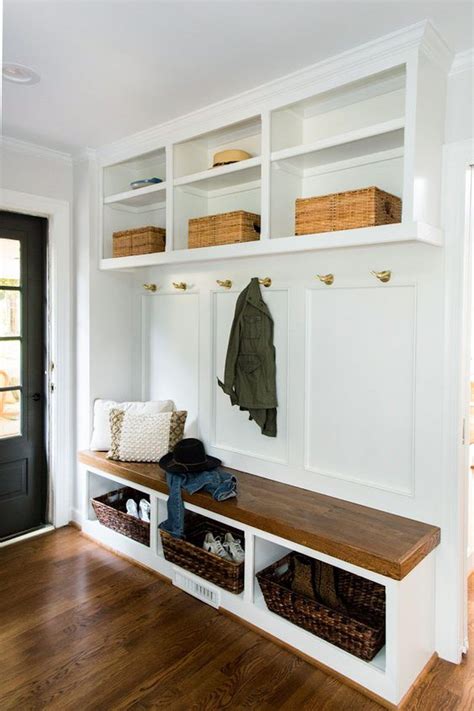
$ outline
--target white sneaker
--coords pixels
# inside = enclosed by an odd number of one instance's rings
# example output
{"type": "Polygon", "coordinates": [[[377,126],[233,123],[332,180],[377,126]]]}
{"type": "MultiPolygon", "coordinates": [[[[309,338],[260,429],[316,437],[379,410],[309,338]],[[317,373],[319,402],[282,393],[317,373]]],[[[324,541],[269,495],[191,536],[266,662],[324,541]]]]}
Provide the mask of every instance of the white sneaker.
{"type": "Polygon", "coordinates": [[[211,532],[207,532],[205,537],[203,545],[203,549],[227,560],[232,560],[230,554],[225,550],[219,537],[215,537],[211,532]]]}
{"type": "Polygon", "coordinates": [[[141,499],[139,503],[139,517],[142,521],[149,522],[150,522],[150,517],[151,507],[150,502],[144,499],[141,499]]]}
{"type": "Polygon", "coordinates": [[[136,518],[139,518],[138,514],[138,510],[136,502],[132,499],[131,498],[127,500],[126,505],[126,510],[128,514],[136,518]]]}
{"type": "Polygon", "coordinates": [[[242,547],[239,539],[234,539],[232,533],[228,532],[225,535],[223,546],[230,556],[233,561],[239,563],[243,562],[245,558],[245,553],[242,547]]]}

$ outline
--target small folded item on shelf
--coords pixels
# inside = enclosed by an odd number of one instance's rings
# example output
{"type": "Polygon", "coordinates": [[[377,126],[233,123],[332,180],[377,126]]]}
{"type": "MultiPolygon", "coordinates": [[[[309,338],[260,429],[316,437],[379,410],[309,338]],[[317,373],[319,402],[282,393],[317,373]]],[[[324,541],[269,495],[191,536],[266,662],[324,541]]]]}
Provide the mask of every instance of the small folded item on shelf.
{"type": "Polygon", "coordinates": [[[144,179],[134,180],[130,184],[131,189],[134,190],[151,185],[162,183],[162,179],[155,177],[144,179]]]}

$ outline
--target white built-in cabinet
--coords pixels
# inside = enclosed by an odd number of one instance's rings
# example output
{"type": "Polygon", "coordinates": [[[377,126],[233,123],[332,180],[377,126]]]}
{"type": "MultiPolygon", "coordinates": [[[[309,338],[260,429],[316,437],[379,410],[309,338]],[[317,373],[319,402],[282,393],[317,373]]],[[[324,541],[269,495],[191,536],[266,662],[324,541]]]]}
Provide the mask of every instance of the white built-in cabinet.
{"type": "Polygon", "coordinates": [[[414,241],[440,245],[439,194],[447,61],[441,41],[428,24],[423,31],[419,28],[408,41],[388,41],[362,53],[361,57],[342,56],[282,80],[278,89],[271,85],[255,91],[251,101],[247,95],[233,99],[185,117],[99,151],[100,261],[101,269],[118,269],[265,254],[414,241]],[[403,202],[402,223],[390,225],[295,237],[295,199],[374,186],[399,196],[403,202]],[[261,215],[261,237],[258,242],[189,250],[188,245],[189,219],[243,209],[261,215]],[[112,259],[112,232],[146,225],[167,227],[166,253],[112,259]],[[238,163],[212,168],[214,152],[235,147],[248,152],[252,157],[238,163]],[[163,182],[134,191],[129,188],[132,179],[159,177],[163,182]]]}
{"type": "MultiPolygon", "coordinates": [[[[131,379],[130,399],[173,399],[177,407],[188,411],[186,435],[202,437],[210,453],[221,458],[226,465],[272,479],[435,524],[439,523],[433,492],[433,472],[440,468],[442,427],[438,384],[442,378],[443,305],[439,283],[444,278],[439,210],[446,79],[450,58],[441,39],[429,24],[420,24],[250,92],[97,150],[99,266],[101,270],[136,270],[131,290],[131,275],[101,274],[103,280],[122,280],[133,315],[116,338],[121,349],[133,343],[131,376],[120,370],[120,377],[131,379]],[[266,438],[216,385],[223,375],[228,336],[238,295],[251,276],[271,277],[272,285],[261,290],[275,322],[278,405],[278,438],[266,438]],[[295,199],[366,187],[375,185],[403,200],[402,223],[295,237],[295,199]],[[256,242],[188,250],[188,219],[242,209],[261,214],[261,239],[256,242]],[[112,232],[145,225],[166,227],[166,252],[113,259],[112,232]],[[233,165],[211,168],[214,153],[229,147],[248,151],[252,158],[233,165]],[[161,177],[162,183],[131,192],[130,181],[146,177],[161,177]],[[391,269],[391,281],[382,284],[371,271],[391,269]],[[335,275],[330,287],[314,278],[317,273],[335,275]],[[143,281],[158,286],[154,293],[142,290],[143,281]],[[232,280],[231,288],[220,286],[216,280],[232,280]],[[186,290],[175,289],[173,282],[185,282],[186,290]]],[[[221,605],[393,703],[398,703],[435,649],[435,552],[401,582],[366,575],[387,585],[387,646],[371,665],[357,660],[266,611],[254,574],[293,545],[272,535],[245,527],[248,549],[245,591],[240,597],[217,591],[221,605]],[[421,616],[415,602],[420,589],[426,602],[421,616]]],[[[90,468],[82,468],[84,529],[99,540],[176,580],[180,573],[163,560],[156,526],[165,516],[165,496],[152,493],[152,539],[150,550],[99,527],[88,500],[121,480],[90,468]]],[[[92,397],[115,397],[114,392],[95,389],[92,397]]]]}

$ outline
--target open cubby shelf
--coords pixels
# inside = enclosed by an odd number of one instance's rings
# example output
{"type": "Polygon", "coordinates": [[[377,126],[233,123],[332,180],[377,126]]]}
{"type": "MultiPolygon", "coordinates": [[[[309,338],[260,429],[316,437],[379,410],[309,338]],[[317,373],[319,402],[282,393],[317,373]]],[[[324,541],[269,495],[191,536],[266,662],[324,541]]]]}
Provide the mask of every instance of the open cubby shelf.
{"type": "Polygon", "coordinates": [[[102,245],[100,267],[105,271],[294,252],[411,242],[440,246],[441,232],[421,203],[426,197],[419,192],[419,185],[439,179],[423,162],[428,160],[418,106],[425,88],[419,75],[410,76],[411,64],[394,60],[395,64],[349,82],[334,78],[334,87],[318,93],[310,93],[296,101],[285,103],[283,92],[280,105],[274,105],[244,119],[226,124],[183,140],[168,127],[163,145],[117,163],[104,162],[101,168],[102,245]],[[365,188],[375,186],[402,198],[402,223],[311,235],[304,243],[295,238],[295,199],[365,188]],[[189,219],[235,211],[243,210],[261,215],[261,236],[256,243],[235,244],[190,250],[188,246],[189,219]],[[112,259],[112,232],[145,225],[166,227],[166,252],[112,259]],[[252,157],[237,163],[212,167],[215,153],[232,148],[245,151],[252,157]],[[160,177],[163,183],[131,191],[130,181],[148,177],[160,177]]]}

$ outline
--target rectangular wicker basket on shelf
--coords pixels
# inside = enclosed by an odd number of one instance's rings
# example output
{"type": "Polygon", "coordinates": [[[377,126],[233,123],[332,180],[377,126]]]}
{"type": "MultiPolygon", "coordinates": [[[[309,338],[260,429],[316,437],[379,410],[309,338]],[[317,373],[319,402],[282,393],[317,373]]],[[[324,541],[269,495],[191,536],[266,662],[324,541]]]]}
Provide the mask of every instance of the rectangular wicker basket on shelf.
{"type": "Polygon", "coordinates": [[[294,570],[292,559],[295,554],[291,553],[258,573],[257,577],[267,606],[271,611],[287,620],[350,653],[366,661],[372,660],[385,643],[385,588],[381,585],[341,569],[336,569],[337,592],[344,605],[343,609],[333,609],[314,599],[292,590],[294,570]]]}
{"type": "Polygon", "coordinates": [[[101,524],[112,530],[147,546],[150,546],[150,523],[139,519],[126,513],[126,501],[131,498],[134,499],[138,508],[140,499],[144,498],[149,501],[150,497],[129,487],[128,486],[91,499],[91,503],[98,520],[101,524]]]}
{"type": "Polygon", "coordinates": [[[159,252],[163,252],[165,248],[166,229],[152,226],[145,226],[137,228],[115,232],[113,234],[113,257],[120,257],[138,255],[159,252]]]}
{"type": "Polygon", "coordinates": [[[195,248],[224,245],[258,240],[260,236],[260,215],[240,210],[226,213],[190,219],[188,229],[188,248],[195,248]]]}
{"type": "Polygon", "coordinates": [[[244,547],[244,533],[214,520],[186,512],[185,521],[185,539],[175,538],[165,531],[160,530],[164,556],[168,561],[185,569],[232,593],[239,594],[244,590],[244,564],[226,560],[212,553],[205,551],[202,547],[206,533],[210,531],[215,536],[220,536],[223,541],[226,532],[230,531],[234,537],[241,540],[242,547],[244,547]]]}
{"type": "Polygon", "coordinates": [[[396,223],[401,222],[401,199],[376,187],[369,187],[362,189],[337,193],[316,197],[296,199],[295,212],[295,235],[301,235],[396,223]]]}

